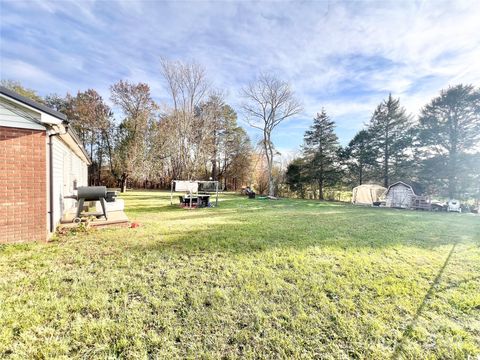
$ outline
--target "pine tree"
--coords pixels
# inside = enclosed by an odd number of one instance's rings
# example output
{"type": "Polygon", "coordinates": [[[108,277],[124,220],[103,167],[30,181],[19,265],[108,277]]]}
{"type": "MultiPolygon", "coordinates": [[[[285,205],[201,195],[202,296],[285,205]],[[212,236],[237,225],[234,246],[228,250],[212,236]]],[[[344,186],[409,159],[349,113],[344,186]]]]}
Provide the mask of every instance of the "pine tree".
{"type": "MultiPolygon", "coordinates": [[[[461,84],[441,91],[440,95],[423,108],[419,118],[418,145],[423,157],[422,169],[423,177],[427,179],[435,179],[433,186],[451,198],[458,196],[460,192],[472,191],[466,188],[466,178],[475,178],[476,167],[472,167],[470,158],[480,157],[480,89],[476,89],[471,85],[465,85],[461,84]]],[[[479,190],[474,184],[474,190],[479,190]]]]}
{"type": "Polygon", "coordinates": [[[406,110],[400,106],[400,99],[394,99],[390,93],[387,100],[382,101],[377,107],[371,119],[368,130],[372,136],[371,145],[377,155],[377,166],[382,180],[385,187],[388,187],[393,176],[398,179],[409,175],[410,158],[412,154],[407,150],[411,149],[412,140],[411,131],[411,118],[406,114],[406,110]]]}
{"type": "Polygon", "coordinates": [[[349,143],[347,147],[342,152],[342,159],[347,168],[350,175],[350,178],[355,185],[361,185],[371,177],[371,172],[376,160],[374,151],[371,145],[372,135],[366,130],[360,130],[349,143]]]}
{"type": "Polygon", "coordinates": [[[303,158],[297,158],[292,161],[288,166],[285,174],[286,178],[286,183],[291,191],[297,193],[301,198],[305,198],[305,186],[304,186],[308,179],[305,176],[305,162],[303,158]]]}
{"type": "Polygon", "coordinates": [[[336,166],[338,162],[338,152],[340,148],[335,130],[335,123],[327,116],[326,112],[323,108],[321,112],[314,119],[313,125],[306,132],[304,136],[304,153],[308,166],[308,172],[311,178],[318,184],[319,190],[319,196],[320,200],[324,200],[324,189],[325,185],[331,185],[337,180],[339,173],[339,168],[336,166]]]}

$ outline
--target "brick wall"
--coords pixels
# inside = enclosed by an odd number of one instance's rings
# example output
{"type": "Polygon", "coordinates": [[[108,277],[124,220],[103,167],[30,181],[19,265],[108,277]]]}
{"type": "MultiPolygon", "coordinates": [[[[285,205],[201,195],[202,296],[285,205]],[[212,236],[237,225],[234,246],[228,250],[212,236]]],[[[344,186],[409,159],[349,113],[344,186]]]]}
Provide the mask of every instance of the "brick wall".
{"type": "Polygon", "coordinates": [[[47,202],[46,179],[46,165],[47,155],[45,131],[0,127],[0,243],[34,241],[45,241],[47,237],[47,202]]]}

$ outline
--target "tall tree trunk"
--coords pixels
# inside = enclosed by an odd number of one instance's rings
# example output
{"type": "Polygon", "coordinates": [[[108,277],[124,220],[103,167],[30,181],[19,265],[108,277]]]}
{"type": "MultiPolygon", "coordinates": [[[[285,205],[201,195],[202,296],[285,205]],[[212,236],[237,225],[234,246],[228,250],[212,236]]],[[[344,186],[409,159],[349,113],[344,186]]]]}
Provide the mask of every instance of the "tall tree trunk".
{"type": "Polygon", "coordinates": [[[319,200],[324,200],[323,183],[323,178],[320,178],[318,182],[319,190],[319,200]]]}
{"type": "Polygon", "coordinates": [[[363,181],[363,164],[361,161],[359,164],[359,185],[362,185],[363,181]]]}
{"type": "Polygon", "coordinates": [[[383,176],[384,180],[384,187],[387,188],[388,188],[389,182],[389,160],[388,145],[385,145],[384,167],[384,172],[383,176]]]}
{"type": "Polygon", "coordinates": [[[448,194],[450,199],[454,198],[457,194],[456,174],[457,170],[457,163],[458,159],[457,155],[458,135],[458,125],[457,118],[456,114],[449,116],[451,125],[450,136],[451,145],[449,153],[448,176],[448,194]]]}
{"type": "Polygon", "coordinates": [[[217,137],[216,130],[214,130],[213,133],[214,141],[214,145],[212,157],[211,161],[212,165],[212,169],[211,176],[214,181],[218,180],[217,177],[217,137]]]}
{"type": "Polygon", "coordinates": [[[273,152],[270,145],[270,158],[268,167],[269,169],[269,196],[275,196],[275,189],[273,175],[273,152]]]}
{"type": "Polygon", "coordinates": [[[103,156],[102,152],[100,152],[99,157],[99,161],[97,173],[97,185],[100,185],[101,183],[101,174],[102,164],[103,156]]]}
{"type": "Polygon", "coordinates": [[[271,196],[275,196],[275,193],[273,176],[272,172],[273,168],[273,152],[272,145],[270,139],[270,134],[266,132],[264,132],[264,147],[267,160],[268,172],[268,195],[271,196]]]}
{"type": "Polygon", "coordinates": [[[93,133],[92,135],[92,140],[90,144],[90,158],[93,162],[93,133]]]}
{"type": "Polygon", "coordinates": [[[112,146],[111,146],[107,131],[104,131],[104,135],[107,146],[109,163],[110,169],[111,174],[114,175],[113,164],[112,146]]]}
{"type": "Polygon", "coordinates": [[[457,154],[456,149],[453,149],[450,153],[450,155],[448,167],[448,195],[450,199],[455,198],[457,194],[456,174],[457,164],[457,154]]]}
{"type": "Polygon", "coordinates": [[[128,175],[124,174],[122,174],[121,181],[121,191],[122,193],[126,192],[127,186],[127,181],[128,175]]]}

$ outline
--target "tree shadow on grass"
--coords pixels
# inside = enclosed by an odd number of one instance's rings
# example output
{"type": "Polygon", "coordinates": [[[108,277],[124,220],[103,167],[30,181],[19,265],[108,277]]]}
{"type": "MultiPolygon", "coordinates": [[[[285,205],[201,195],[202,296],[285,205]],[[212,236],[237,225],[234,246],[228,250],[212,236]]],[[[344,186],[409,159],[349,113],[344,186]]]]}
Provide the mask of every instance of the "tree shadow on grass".
{"type": "Polygon", "coordinates": [[[129,213],[135,213],[133,214],[142,213],[160,213],[178,211],[183,210],[179,207],[178,207],[170,205],[134,205],[136,206],[131,206],[126,208],[126,212],[129,213]]]}
{"type": "Polygon", "coordinates": [[[411,335],[414,329],[414,328],[428,303],[434,296],[437,288],[440,282],[442,276],[455,250],[457,243],[458,242],[454,242],[450,251],[443,264],[438,271],[435,278],[432,283],[421,302],[416,311],[412,320],[408,324],[405,329],[400,339],[395,346],[394,351],[391,357],[391,360],[398,359],[403,351],[403,347],[405,342],[411,335]]]}
{"type": "MultiPolygon", "coordinates": [[[[393,217],[388,220],[381,218],[375,213],[357,214],[355,220],[348,214],[331,213],[320,216],[311,213],[294,216],[285,216],[279,215],[275,218],[262,218],[253,211],[249,215],[233,211],[229,213],[215,213],[193,214],[192,220],[209,219],[208,223],[200,223],[175,233],[175,220],[185,220],[185,216],[180,219],[170,219],[173,229],[162,234],[162,238],[171,238],[166,241],[158,241],[134,244],[138,249],[152,251],[168,251],[173,250],[183,253],[189,253],[199,251],[232,253],[237,254],[274,249],[285,249],[300,250],[312,247],[331,247],[344,250],[353,249],[380,249],[398,247],[415,247],[423,249],[433,249],[458,242],[463,226],[445,226],[440,219],[430,219],[426,225],[421,219],[412,219],[405,221],[393,217]]],[[[473,233],[461,241],[473,241],[473,233]]]]}
{"type": "Polygon", "coordinates": [[[165,206],[138,206],[134,208],[136,209],[127,210],[127,215],[135,217],[140,219],[146,214],[150,215],[157,214],[163,214],[167,213],[171,214],[166,221],[171,222],[178,220],[186,220],[190,219],[194,220],[205,219],[209,219],[215,217],[223,217],[226,215],[232,215],[239,212],[235,209],[223,209],[221,212],[206,208],[198,209],[185,209],[178,206],[172,205],[174,206],[169,205],[165,206]]]}
{"type": "Polygon", "coordinates": [[[210,251],[232,253],[245,253],[272,248],[297,250],[310,247],[334,247],[344,249],[378,249],[402,246],[430,249],[454,243],[460,234],[465,233],[473,240],[474,232],[479,233],[480,227],[468,231],[466,224],[475,222],[467,219],[459,221],[446,214],[427,213],[404,210],[366,207],[364,208],[347,204],[295,199],[274,201],[253,199],[222,193],[219,208],[190,210],[183,209],[176,205],[170,205],[170,193],[163,191],[142,191],[137,193],[126,194],[126,213],[140,222],[143,216],[150,221],[151,230],[145,229],[149,236],[155,239],[157,234],[162,239],[169,238],[168,241],[152,241],[140,242],[133,245],[144,250],[146,246],[152,251],[165,251],[171,248],[184,253],[195,251],[210,251]],[[192,224],[175,234],[164,233],[160,234],[154,223],[155,219],[149,215],[161,214],[163,230],[167,225],[170,231],[174,231],[177,221],[181,221],[181,226],[185,227],[185,220],[192,219],[192,224]]]}

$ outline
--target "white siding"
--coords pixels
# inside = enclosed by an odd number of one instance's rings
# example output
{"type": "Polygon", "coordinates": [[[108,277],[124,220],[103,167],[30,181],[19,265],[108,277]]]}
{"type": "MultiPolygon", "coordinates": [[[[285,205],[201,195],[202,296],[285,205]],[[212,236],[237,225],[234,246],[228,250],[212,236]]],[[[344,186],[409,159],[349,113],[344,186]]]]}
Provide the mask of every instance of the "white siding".
{"type": "Polygon", "coordinates": [[[82,161],[62,140],[57,137],[53,137],[53,187],[54,221],[57,225],[65,212],[75,207],[77,202],[73,199],[64,199],[65,196],[74,195],[74,182],[79,186],[88,186],[88,171],[87,164],[82,161]]]}
{"type": "Polygon", "coordinates": [[[0,98],[0,126],[28,129],[45,130],[45,127],[35,121],[40,121],[41,115],[28,109],[19,106],[5,99],[0,98]]]}

